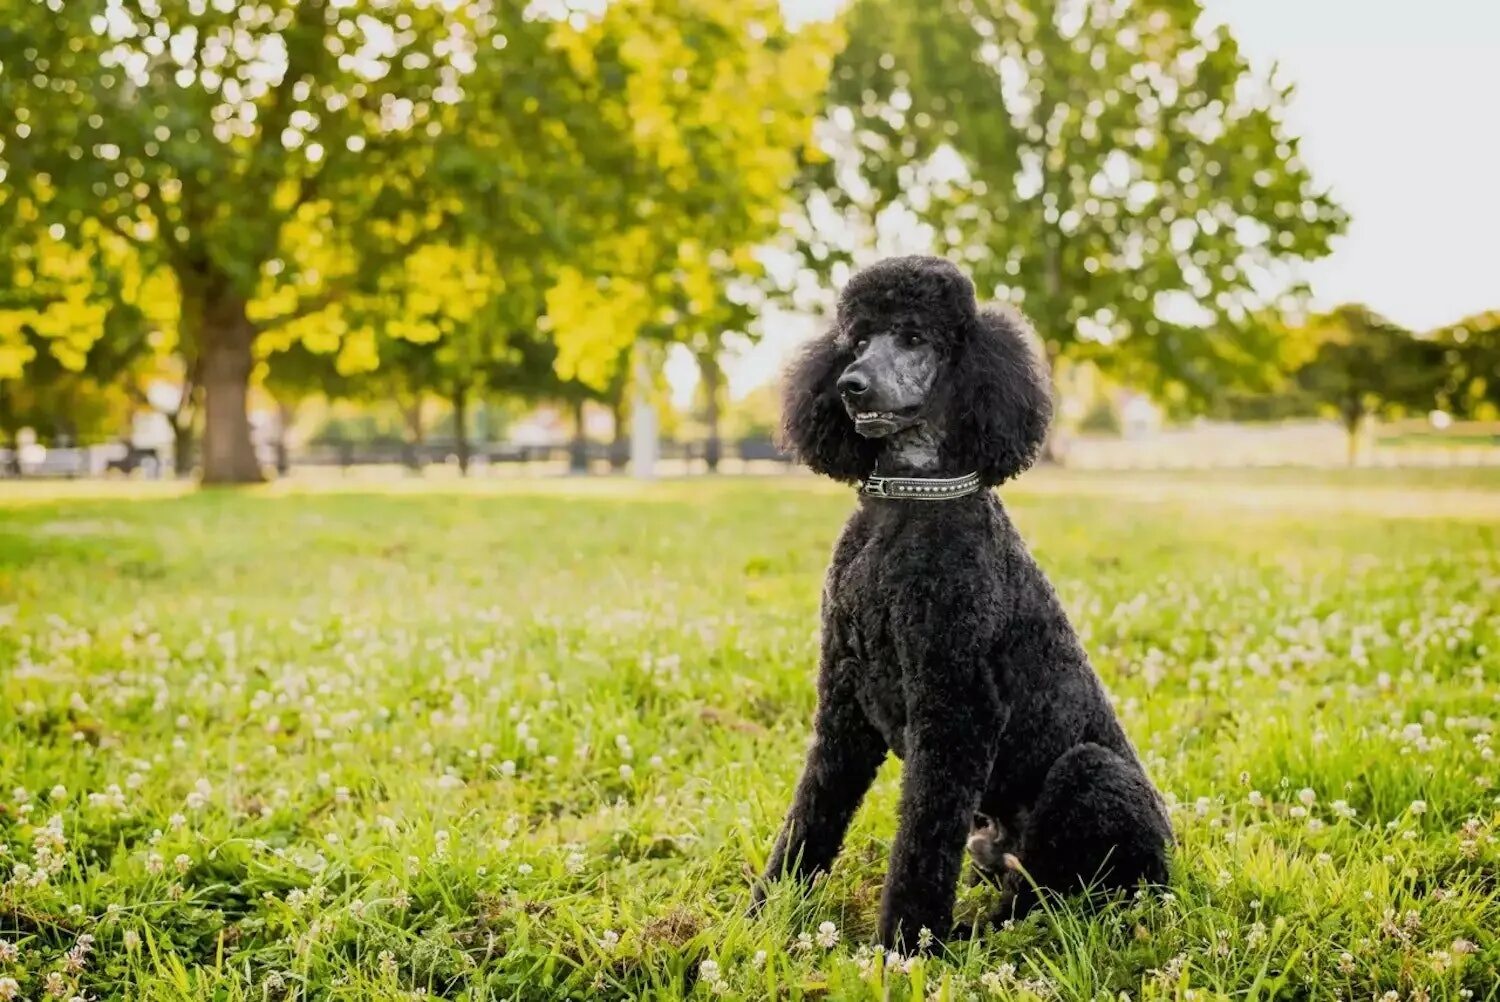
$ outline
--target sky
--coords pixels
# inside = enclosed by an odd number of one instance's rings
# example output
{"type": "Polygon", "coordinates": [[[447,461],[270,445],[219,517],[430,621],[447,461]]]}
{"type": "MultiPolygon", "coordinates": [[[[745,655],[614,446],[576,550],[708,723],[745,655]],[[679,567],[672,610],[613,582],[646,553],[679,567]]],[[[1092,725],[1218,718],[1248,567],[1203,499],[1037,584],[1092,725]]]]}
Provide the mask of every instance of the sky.
{"type": "Polygon", "coordinates": [[[1227,22],[1250,59],[1262,68],[1275,62],[1297,89],[1288,111],[1288,124],[1303,138],[1302,152],[1316,180],[1328,185],[1353,218],[1347,232],[1330,255],[1305,272],[1320,306],[1361,300],[1402,325],[1421,330],[1450,323],[1481,310],[1500,309],[1500,0],[1205,0],[1209,16],[1227,22]]]}
{"type": "MultiPolygon", "coordinates": [[[[1431,329],[1483,310],[1500,309],[1500,0],[1204,0],[1209,19],[1228,23],[1249,59],[1262,70],[1274,64],[1297,87],[1287,117],[1316,181],[1328,186],[1353,218],[1329,256],[1304,270],[1319,308],[1356,300],[1415,330],[1431,329]]],[[[767,316],[765,342],[730,370],[731,392],[737,395],[770,377],[787,348],[809,334],[811,320],[787,315],[767,316]]],[[[827,16],[839,0],[783,0],[791,19],[827,16]]]]}

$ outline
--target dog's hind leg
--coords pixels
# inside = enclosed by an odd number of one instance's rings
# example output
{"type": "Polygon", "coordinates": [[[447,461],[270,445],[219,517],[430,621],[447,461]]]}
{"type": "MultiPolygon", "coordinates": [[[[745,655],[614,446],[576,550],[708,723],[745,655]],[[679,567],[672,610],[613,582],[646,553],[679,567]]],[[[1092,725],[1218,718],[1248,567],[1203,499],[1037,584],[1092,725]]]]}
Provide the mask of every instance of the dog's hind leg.
{"type": "Polygon", "coordinates": [[[1101,745],[1087,743],[1075,746],[1054,762],[1022,831],[1018,859],[1025,872],[1007,870],[1001,882],[1007,898],[996,915],[997,920],[1021,916],[1037,904],[1036,887],[1063,893],[1125,891],[1143,883],[1164,885],[1168,878],[1168,852],[1173,839],[1165,808],[1138,764],[1101,745]]]}
{"type": "Polygon", "coordinates": [[[1020,850],[1018,835],[1021,826],[1015,824],[1007,825],[999,819],[980,812],[975,814],[973,824],[967,842],[967,847],[972,863],[970,885],[987,882],[998,886],[1007,867],[1006,856],[1014,857],[1020,850]]]}

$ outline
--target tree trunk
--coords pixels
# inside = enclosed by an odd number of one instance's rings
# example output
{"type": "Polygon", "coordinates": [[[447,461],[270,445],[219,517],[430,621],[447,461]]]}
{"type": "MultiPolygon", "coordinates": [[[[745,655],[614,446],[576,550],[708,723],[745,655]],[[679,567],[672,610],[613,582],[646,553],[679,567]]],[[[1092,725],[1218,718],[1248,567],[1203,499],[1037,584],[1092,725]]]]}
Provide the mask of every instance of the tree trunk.
{"type": "Polygon", "coordinates": [[[195,303],[201,312],[198,321],[200,373],[204,395],[205,420],[202,447],[202,482],[206,484],[262,483],[264,475],[254,449],[247,407],[250,378],[254,363],[252,352],[255,330],[246,313],[246,301],[225,280],[211,281],[205,295],[195,303]]]}
{"type": "Polygon", "coordinates": [[[1042,465],[1062,465],[1066,457],[1066,434],[1062,426],[1061,417],[1063,396],[1058,378],[1059,355],[1051,343],[1045,343],[1042,358],[1043,363],[1047,366],[1047,374],[1053,402],[1053,418],[1047,429],[1039,459],[1042,465]]]}
{"type": "Polygon", "coordinates": [[[1359,465],[1359,437],[1364,416],[1358,412],[1350,412],[1346,411],[1344,415],[1344,425],[1347,435],[1347,465],[1352,468],[1359,465]]]}
{"type": "Polygon", "coordinates": [[[655,408],[651,398],[651,373],[647,363],[645,345],[638,340],[633,350],[633,390],[630,464],[633,478],[641,480],[655,479],[655,466],[660,454],[659,439],[659,428],[655,408]]]}
{"type": "Polygon", "coordinates": [[[171,425],[173,437],[173,472],[176,477],[185,478],[190,475],[193,467],[193,428],[190,420],[183,420],[180,411],[171,415],[171,425]]]}
{"type": "Polygon", "coordinates": [[[461,475],[467,476],[470,463],[470,446],[467,425],[467,387],[460,384],[454,387],[451,401],[453,409],[454,428],[456,451],[461,475]]]}
{"type": "Polygon", "coordinates": [[[613,425],[613,436],[610,449],[609,464],[612,472],[619,472],[625,468],[629,455],[629,433],[626,423],[625,402],[622,388],[620,395],[610,403],[610,408],[613,425]]]}
{"type": "Polygon", "coordinates": [[[295,417],[295,406],[277,399],[277,424],[275,446],[277,475],[282,476],[288,475],[290,468],[289,439],[288,433],[289,427],[295,417]]]}
{"type": "Polygon", "coordinates": [[[586,474],[588,470],[588,446],[585,423],[584,402],[581,398],[571,402],[573,434],[569,450],[569,472],[575,474],[586,474]]]}
{"type": "Polygon", "coordinates": [[[412,403],[408,406],[401,402],[398,395],[397,405],[401,412],[407,430],[406,466],[412,473],[420,473],[423,467],[421,451],[425,443],[425,432],[423,410],[423,396],[419,393],[414,396],[412,403]]]}
{"type": "MultiPolygon", "coordinates": [[[[11,429],[8,436],[9,442],[8,447],[9,455],[6,466],[0,472],[16,477],[21,475],[20,449],[19,434],[18,430],[11,429]]],[[[3,396],[3,388],[0,388],[0,396],[3,396]]]]}
{"type": "Polygon", "coordinates": [[[717,473],[722,453],[722,445],[720,435],[720,402],[722,379],[722,371],[715,353],[712,348],[698,358],[706,395],[705,421],[707,428],[707,440],[705,444],[705,461],[708,473],[717,473]]]}

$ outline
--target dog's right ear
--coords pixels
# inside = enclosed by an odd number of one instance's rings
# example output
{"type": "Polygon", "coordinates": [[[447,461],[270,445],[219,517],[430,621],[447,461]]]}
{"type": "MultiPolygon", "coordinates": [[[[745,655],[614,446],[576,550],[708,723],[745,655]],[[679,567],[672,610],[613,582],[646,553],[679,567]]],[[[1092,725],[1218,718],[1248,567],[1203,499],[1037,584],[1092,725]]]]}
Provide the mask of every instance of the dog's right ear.
{"type": "Polygon", "coordinates": [[[853,360],[851,350],[841,341],[835,328],[809,341],[792,361],[784,374],[781,445],[816,472],[840,481],[853,482],[868,476],[873,470],[878,450],[878,442],[859,436],[838,395],[836,381],[853,360]]]}

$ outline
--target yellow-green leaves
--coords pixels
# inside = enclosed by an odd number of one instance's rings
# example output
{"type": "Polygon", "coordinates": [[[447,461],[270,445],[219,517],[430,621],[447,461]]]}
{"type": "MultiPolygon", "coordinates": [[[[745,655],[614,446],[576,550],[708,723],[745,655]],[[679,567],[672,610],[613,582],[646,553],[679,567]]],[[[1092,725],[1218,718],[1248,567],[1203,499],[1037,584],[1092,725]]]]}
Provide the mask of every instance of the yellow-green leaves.
{"type": "Polygon", "coordinates": [[[621,362],[624,349],[640,336],[681,341],[720,334],[740,318],[725,292],[732,279],[753,269],[752,248],[776,237],[801,154],[809,147],[838,39],[828,24],[789,30],[776,0],[615,0],[598,20],[558,42],[579,70],[624,82],[600,93],[601,116],[619,131],[616,225],[602,227],[555,276],[546,297],[548,322],[558,345],[558,374],[601,388],[621,362]]]}

